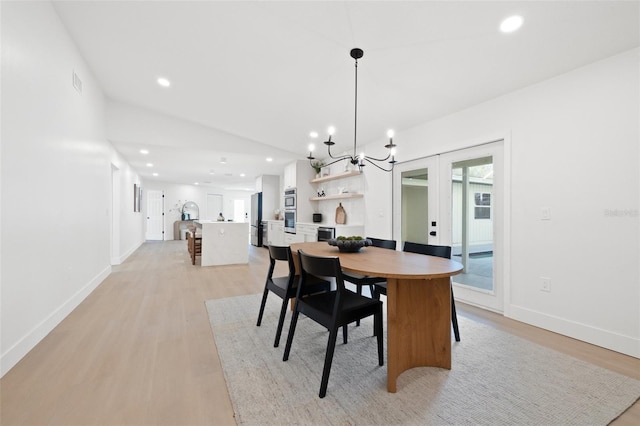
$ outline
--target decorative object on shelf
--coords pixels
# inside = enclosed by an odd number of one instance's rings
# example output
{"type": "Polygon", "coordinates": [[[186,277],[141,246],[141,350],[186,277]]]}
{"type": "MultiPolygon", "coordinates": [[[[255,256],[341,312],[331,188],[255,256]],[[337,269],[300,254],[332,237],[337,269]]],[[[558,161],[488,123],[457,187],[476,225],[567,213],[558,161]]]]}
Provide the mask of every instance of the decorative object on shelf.
{"type": "Polygon", "coordinates": [[[280,219],[281,209],[275,209],[274,214],[274,216],[275,220],[279,220],[280,219]]]}
{"type": "Polygon", "coordinates": [[[346,213],[341,203],[338,204],[340,205],[336,208],[336,212],[335,219],[336,224],[346,224],[346,213]]]}
{"type": "Polygon", "coordinates": [[[348,237],[340,236],[336,238],[328,240],[329,245],[338,247],[340,252],[359,252],[362,247],[372,246],[372,241],[369,239],[365,239],[360,236],[352,236],[348,237]]]}
{"type": "Polygon", "coordinates": [[[182,200],[178,200],[178,201],[168,212],[174,212],[174,211],[180,215],[180,220],[184,221],[187,220],[197,220],[199,217],[199,207],[196,203],[192,201],[188,201],[182,202],[182,200]]]}
{"type": "MultiPolygon", "coordinates": [[[[395,163],[396,146],[393,142],[394,131],[390,130],[386,133],[389,138],[389,142],[385,147],[388,151],[386,158],[375,158],[367,156],[363,153],[357,154],[357,119],[358,101],[357,97],[358,93],[358,59],[362,58],[364,53],[362,49],[354,48],[350,51],[350,55],[355,61],[355,103],[354,126],[354,134],[353,151],[352,155],[343,155],[335,158],[330,152],[331,146],[336,143],[331,140],[335,130],[332,126],[328,129],[329,139],[323,143],[327,146],[329,158],[335,160],[325,165],[327,166],[335,163],[339,161],[346,160],[360,170],[365,166],[365,161],[384,171],[388,172],[392,171],[395,163]],[[375,163],[381,162],[389,160],[390,167],[389,170],[375,163]]],[[[310,162],[316,158],[312,155],[315,147],[312,143],[309,147],[309,154],[308,158],[310,162]]]]}
{"type": "Polygon", "coordinates": [[[181,216],[182,220],[197,220],[199,217],[199,208],[196,202],[190,201],[186,201],[183,205],[181,209],[181,216]]]}
{"type": "Polygon", "coordinates": [[[322,189],[318,191],[317,194],[318,197],[325,197],[326,195],[324,190],[322,189]]]}
{"type": "Polygon", "coordinates": [[[178,200],[176,204],[174,204],[173,208],[168,211],[170,212],[175,211],[181,213],[182,215],[183,211],[182,209],[183,209],[184,204],[185,203],[180,200],[178,200]]]}
{"type": "Polygon", "coordinates": [[[322,169],[325,165],[324,161],[311,161],[310,163],[312,168],[315,170],[317,179],[318,178],[322,176],[321,175],[322,169]]]}

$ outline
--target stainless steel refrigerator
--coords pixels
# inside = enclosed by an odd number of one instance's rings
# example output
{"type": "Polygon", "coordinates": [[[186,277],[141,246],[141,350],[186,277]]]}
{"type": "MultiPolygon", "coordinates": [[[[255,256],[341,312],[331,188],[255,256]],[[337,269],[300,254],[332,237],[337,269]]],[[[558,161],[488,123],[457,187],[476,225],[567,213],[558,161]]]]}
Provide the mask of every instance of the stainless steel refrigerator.
{"type": "Polygon", "coordinates": [[[260,248],[263,244],[262,221],[262,193],[256,193],[251,196],[251,244],[260,248]]]}

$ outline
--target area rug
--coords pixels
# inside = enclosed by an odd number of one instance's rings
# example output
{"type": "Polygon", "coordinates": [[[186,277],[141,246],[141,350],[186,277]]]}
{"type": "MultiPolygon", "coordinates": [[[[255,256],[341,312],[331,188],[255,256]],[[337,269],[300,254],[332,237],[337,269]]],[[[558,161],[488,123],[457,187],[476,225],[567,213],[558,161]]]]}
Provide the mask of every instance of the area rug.
{"type": "Polygon", "coordinates": [[[270,295],[261,327],[255,326],[261,294],[206,301],[206,305],[237,421],[241,425],[590,425],[606,425],[640,398],[640,381],[592,365],[460,316],[461,343],[452,342],[452,370],[422,367],[409,370],[399,376],[396,394],[386,392],[386,367],[377,366],[376,340],[372,336],[372,321],[363,321],[360,327],[349,326],[349,344],[337,344],[326,398],[318,397],[328,332],[309,319],[300,316],[289,360],[282,361],[290,317],[288,312],[279,349],[273,347],[281,299],[270,295]]]}

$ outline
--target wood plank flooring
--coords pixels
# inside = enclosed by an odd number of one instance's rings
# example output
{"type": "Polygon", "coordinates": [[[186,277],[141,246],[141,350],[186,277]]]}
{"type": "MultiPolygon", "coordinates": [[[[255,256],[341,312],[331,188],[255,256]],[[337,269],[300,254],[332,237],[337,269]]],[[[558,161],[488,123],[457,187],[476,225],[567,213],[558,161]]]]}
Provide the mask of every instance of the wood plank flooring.
{"type": "MultiPolygon", "coordinates": [[[[204,304],[205,300],[257,293],[262,291],[268,263],[267,249],[250,247],[250,265],[211,267],[191,266],[185,241],[147,242],[120,266],[76,309],[22,360],[0,380],[0,425],[235,425],[235,420],[204,304]]],[[[458,303],[458,313],[505,331],[603,367],[640,379],[640,360],[620,354],[504,318],[496,314],[458,303]]],[[[640,402],[636,404],[612,424],[619,426],[640,425],[640,402]]],[[[285,269],[277,269],[278,274],[285,274],[285,269]]]]}

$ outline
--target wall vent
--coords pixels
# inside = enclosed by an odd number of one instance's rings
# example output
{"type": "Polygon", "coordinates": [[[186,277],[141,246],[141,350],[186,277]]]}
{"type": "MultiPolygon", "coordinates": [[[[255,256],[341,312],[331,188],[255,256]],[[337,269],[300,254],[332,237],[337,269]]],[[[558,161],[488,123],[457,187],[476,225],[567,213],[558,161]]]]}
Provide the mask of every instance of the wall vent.
{"type": "Polygon", "coordinates": [[[72,81],[73,87],[79,92],[77,93],[82,93],[82,82],[78,75],[77,75],[74,70],[72,73],[72,81]]]}

